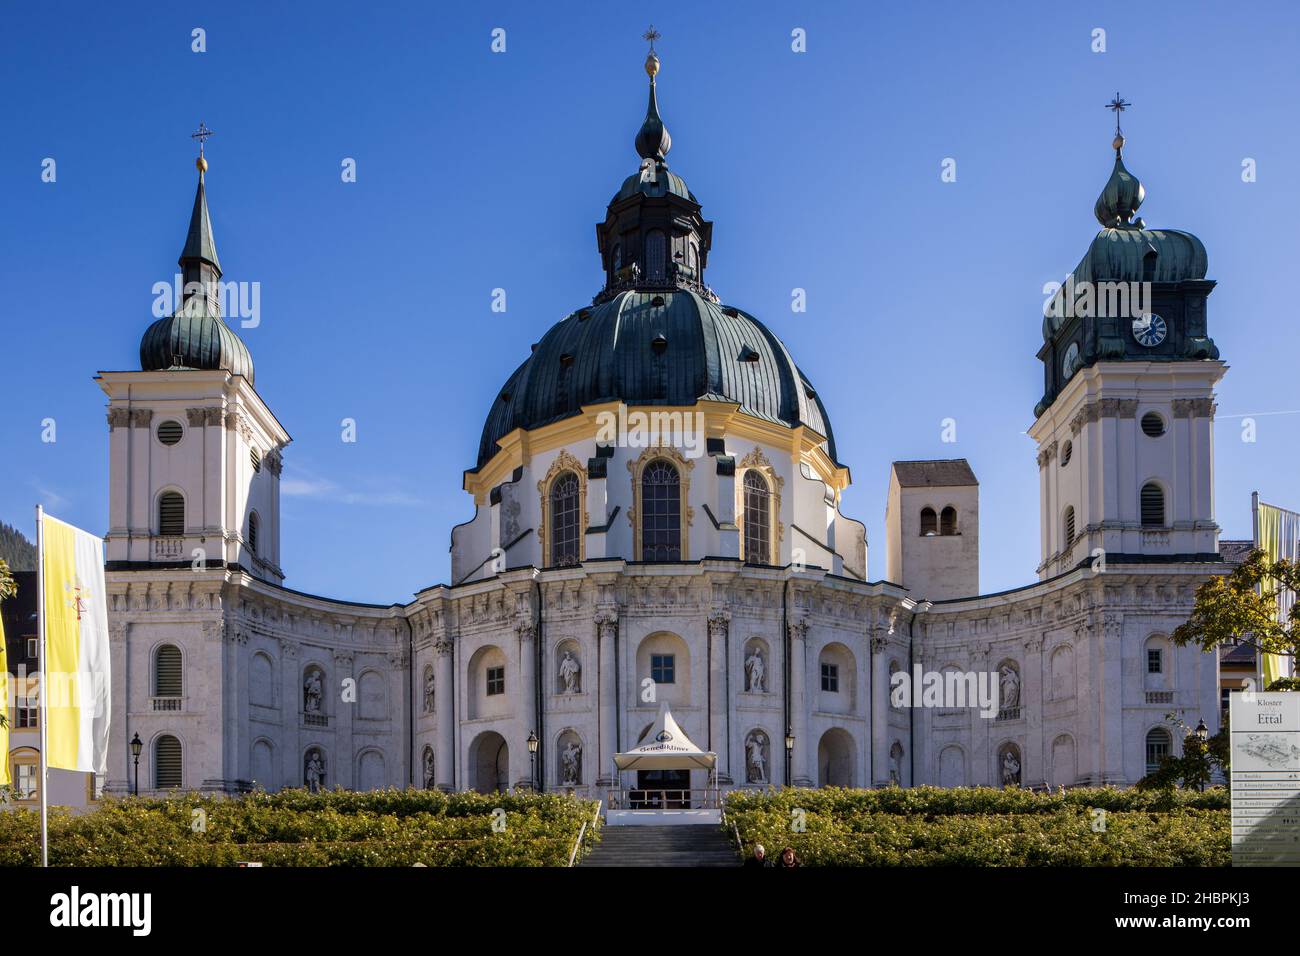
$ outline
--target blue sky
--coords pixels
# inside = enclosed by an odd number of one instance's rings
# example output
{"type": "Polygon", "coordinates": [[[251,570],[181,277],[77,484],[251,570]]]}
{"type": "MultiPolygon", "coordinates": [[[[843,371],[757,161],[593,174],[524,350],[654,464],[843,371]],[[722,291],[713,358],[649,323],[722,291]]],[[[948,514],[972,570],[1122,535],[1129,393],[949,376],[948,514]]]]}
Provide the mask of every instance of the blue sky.
{"type": "MultiPolygon", "coordinates": [[[[645,5],[552,3],[70,4],[56,1],[0,11],[0,83],[5,91],[0,156],[0,287],[4,293],[0,519],[30,530],[35,502],[88,529],[107,530],[107,434],[96,370],[138,368],[138,339],[151,320],[152,284],[172,278],[194,194],[192,129],[210,126],[208,192],[225,279],[261,282],[262,325],[241,332],[256,361],[258,390],[295,438],[286,455],[282,562],[291,588],[384,603],[449,577],[449,528],[473,514],[461,483],[493,395],[546,329],[599,290],[594,226],[620,182],[638,166],[632,143],[644,110],[645,5]],[[342,418],[357,420],[357,443],[340,441],[342,418]],[[491,289],[507,290],[507,313],[491,312],[491,289]],[[340,182],[344,157],[357,160],[357,183],[340,182]],[[41,182],[43,158],[57,160],[57,183],[41,182]],[[57,442],[41,442],[42,419],[57,420],[57,442]],[[207,53],[191,52],[193,28],[206,29],[207,53]],[[490,51],[493,28],[506,30],[506,53],[490,51]]],[[[1029,583],[1038,560],[1037,467],[1026,431],[1043,388],[1039,349],[1043,283],[1066,276],[1097,231],[1091,207],[1111,168],[1112,116],[1101,107],[1118,90],[1135,105],[1125,116],[1126,164],[1147,186],[1146,222],[1196,232],[1210,252],[1210,330],[1231,368],[1221,388],[1216,436],[1217,516],[1226,537],[1250,537],[1249,492],[1283,505],[1300,506],[1300,423],[1293,296],[1296,252],[1300,15],[1292,3],[927,4],[655,3],[662,111],[674,141],[669,165],[687,181],[716,225],[708,279],[724,300],[756,313],[783,339],[823,397],[854,479],[844,509],[867,523],[871,577],[884,576],[884,502],[890,460],[967,456],[981,482],[981,586],[987,592],[1029,583]],[[1244,414],[1257,414],[1257,442],[1240,440],[1244,414]],[[956,418],[958,442],[941,442],[940,420],[956,418]],[[790,311],[793,288],[807,289],[807,313],[790,311]],[[806,29],[807,53],[791,52],[792,29],[806,29]],[[940,163],[955,158],[957,182],[940,182],[940,163]],[[1257,160],[1258,182],[1240,180],[1245,157],[1257,160]],[[1106,53],[1091,52],[1091,32],[1106,30],[1106,53]]]]}

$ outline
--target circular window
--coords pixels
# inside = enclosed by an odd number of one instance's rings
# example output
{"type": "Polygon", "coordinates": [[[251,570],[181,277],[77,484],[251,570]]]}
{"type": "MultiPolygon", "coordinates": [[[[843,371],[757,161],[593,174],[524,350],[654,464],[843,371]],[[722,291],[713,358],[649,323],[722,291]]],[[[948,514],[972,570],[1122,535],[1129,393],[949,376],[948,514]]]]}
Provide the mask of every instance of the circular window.
{"type": "Polygon", "coordinates": [[[1066,440],[1061,450],[1060,459],[1060,466],[1064,467],[1068,465],[1072,456],[1072,443],[1070,440],[1066,440]]]}
{"type": "Polygon", "coordinates": [[[1152,437],[1161,437],[1165,432],[1165,424],[1163,418],[1158,414],[1154,412],[1148,412],[1141,418],[1141,427],[1145,435],[1152,437]]]}
{"type": "Polygon", "coordinates": [[[167,420],[159,424],[156,432],[158,440],[164,445],[169,446],[175,445],[180,441],[183,434],[183,430],[181,425],[178,421],[172,420],[167,420]]]}

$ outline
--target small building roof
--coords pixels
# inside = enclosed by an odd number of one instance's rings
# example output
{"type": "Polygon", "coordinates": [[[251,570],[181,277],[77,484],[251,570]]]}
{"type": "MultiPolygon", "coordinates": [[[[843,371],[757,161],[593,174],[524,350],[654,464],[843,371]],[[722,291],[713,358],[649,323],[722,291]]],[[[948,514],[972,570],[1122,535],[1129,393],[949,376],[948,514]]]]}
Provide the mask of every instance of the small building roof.
{"type": "Polygon", "coordinates": [[[1219,543],[1219,554],[1226,563],[1236,565],[1243,564],[1255,547],[1253,540],[1221,539],[1219,543]]]}
{"type": "Polygon", "coordinates": [[[978,486],[978,482],[967,460],[961,459],[906,461],[896,461],[892,463],[892,469],[901,487],[935,487],[978,486]]]}

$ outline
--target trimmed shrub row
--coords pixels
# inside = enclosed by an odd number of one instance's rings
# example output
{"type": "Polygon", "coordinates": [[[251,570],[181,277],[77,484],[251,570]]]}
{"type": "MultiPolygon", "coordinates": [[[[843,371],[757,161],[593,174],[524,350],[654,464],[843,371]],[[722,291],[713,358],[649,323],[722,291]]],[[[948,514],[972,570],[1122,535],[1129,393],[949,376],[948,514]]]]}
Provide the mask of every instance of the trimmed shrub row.
{"type": "Polygon", "coordinates": [[[920,789],[849,790],[840,789],[737,792],[727,802],[727,818],[736,824],[746,849],[763,842],[774,855],[783,846],[793,846],[806,866],[1228,866],[1230,861],[1231,828],[1227,793],[1221,790],[1198,793],[1175,792],[1171,794],[1111,789],[1076,789],[1060,795],[988,788],[920,789]]]}
{"type": "MultiPolygon", "coordinates": [[[[159,799],[109,799],[92,812],[76,815],[52,808],[50,818],[50,864],[89,866],[221,866],[243,861],[289,866],[564,866],[582,823],[591,820],[596,803],[555,795],[485,795],[392,790],[358,793],[341,791],[313,794],[300,790],[272,794],[258,793],[230,799],[189,794],[159,799]],[[498,810],[504,811],[504,832],[494,830],[498,810]]],[[[25,809],[0,813],[0,867],[39,864],[39,815],[25,809]]],[[[584,847],[600,838],[589,825],[584,847]]]]}

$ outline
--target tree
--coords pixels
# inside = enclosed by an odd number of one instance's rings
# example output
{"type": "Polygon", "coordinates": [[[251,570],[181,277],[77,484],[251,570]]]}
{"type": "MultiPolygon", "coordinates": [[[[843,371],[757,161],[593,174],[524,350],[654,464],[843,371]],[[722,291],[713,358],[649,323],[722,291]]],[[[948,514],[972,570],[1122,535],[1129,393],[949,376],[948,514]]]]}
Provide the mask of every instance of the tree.
{"type": "Polygon", "coordinates": [[[1202,791],[1212,778],[1216,767],[1222,771],[1226,778],[1230,762],[1230,744],[1229,731],[1226,725],[1214,736],[1203,739],[1174,713],[1166,714],[1166,720],[1184,732],[1182,754],[1165,756],[1156,770],[1142,778],[1136,785],[1139,789],[1172,790],[1181,784],[1184,788],[1202,791]]]}
{"type": "MultiPolygon", "coordinates": [[[[1283,559],[1271,562],[1264,552],[1256,550],[1228,575],[1211,579],[1197,589],[1194,609],[1188,621],[1176,628],[1171,638],[1179,646],[1194,644],[1209,652],[1223,644],[1246,643],[1262,652],[1295,658],[1300,650],[1300,600],[1293,604],[1285,618],[1279,619],[1279,596],[1284,590],[1300,595],[1300,564],[1283,559]]],[[[1284,678],[1273,682],[1266,690],[1300,690],[1300,680],[1284,678]]]]}

